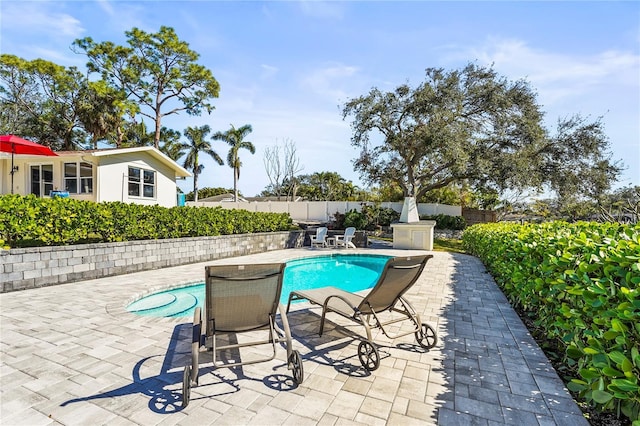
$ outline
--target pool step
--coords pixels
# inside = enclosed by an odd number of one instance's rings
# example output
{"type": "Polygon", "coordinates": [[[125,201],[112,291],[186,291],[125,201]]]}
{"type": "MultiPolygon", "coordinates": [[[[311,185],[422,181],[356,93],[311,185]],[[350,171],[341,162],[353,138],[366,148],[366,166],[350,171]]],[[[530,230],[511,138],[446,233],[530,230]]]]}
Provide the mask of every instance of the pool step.
{"type": "Polygon", "coordinates": [[[127,310],[131,312],[144,314],[147,311],[157,310],[163,308],[172,304],[177,300],[176,296],[167,292],[152,294],[132,303],[128,306],[127,310]]]}
{"type": "Polygon", "coordinates": [[[175,317],[180,317],[184,316],[197,306],[198,300],[194,295],[190,294],[181,294],[176,302],[170,306],[171,311],[166,313],[164,316],[175,317]]]}

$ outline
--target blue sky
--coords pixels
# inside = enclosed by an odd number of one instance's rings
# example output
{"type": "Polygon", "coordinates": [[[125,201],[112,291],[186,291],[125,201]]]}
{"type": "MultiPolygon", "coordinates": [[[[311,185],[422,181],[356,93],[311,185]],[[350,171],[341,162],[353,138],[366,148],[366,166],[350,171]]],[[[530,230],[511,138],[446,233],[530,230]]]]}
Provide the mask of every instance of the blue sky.
{"type": "MultiPolygon", "coordinates": [[[[69,50],[74,39],[90,36],[95,40],[125,44],[125,31],[137,27],[148,32],[157,32],[162,25],[173,27],[181,39],[202,56],[198,62],[212,70],[221,87],[220,97],[214,101],[215,111],[195,118],[184,114],[166,118],[163,124],[176,130],[207,124],[216,132],[251,123],[254,131],[246,138],[256,145],[256,155],[241,151],[242,169],[238,187],[245,196],[257,195],[269,183],[264,168],[264,149],[288,140],[295,142],[304,174],[331,170],[364,187],[352,164],[358,153],[350,144],[350,122],[342,119],[341,106],[349,99],[366,94],[373,86],[387,92],[404,83],[416,86],[423,81],[425,68],[459,69],[469,62],[493,66],[499,74],[513,80],[525,78],[538,93],[538,100],[546,114],[546,125],[553,129],[558,119],[579,113],[594,120],[601,115],[612,146],[613,158],[622,160],[627,168],[616,186],[640,185],[640,3],[631,1],[509,2],[452,2],[284,1],[260,2],[204,1],[1,1],[0,6],[0,51],[28,59],[43,58],[65,66],[76,66],[84,70],[85,58],[69,50]]],[[[206,160],[199,187],[233,187],[232,169],[206,160]]],[[[213,148],[225,159],[228,146],[216,141],[213,148]]],[[[191,178],[179,184],[186,192],[192,189],[191,178]]]]}

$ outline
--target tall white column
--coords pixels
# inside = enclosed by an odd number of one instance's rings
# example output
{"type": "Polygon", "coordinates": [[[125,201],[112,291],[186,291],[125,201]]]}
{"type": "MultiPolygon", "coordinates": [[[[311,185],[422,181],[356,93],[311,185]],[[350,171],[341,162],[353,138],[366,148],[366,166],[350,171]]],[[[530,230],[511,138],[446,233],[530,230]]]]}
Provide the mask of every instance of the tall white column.
{"type": "Polygon", "coordinates": [[[416,201],[414,197],[405,197],[403,206],[400,217],[399,222],[406,223],[419,222],[419,216],[416,201]]]}

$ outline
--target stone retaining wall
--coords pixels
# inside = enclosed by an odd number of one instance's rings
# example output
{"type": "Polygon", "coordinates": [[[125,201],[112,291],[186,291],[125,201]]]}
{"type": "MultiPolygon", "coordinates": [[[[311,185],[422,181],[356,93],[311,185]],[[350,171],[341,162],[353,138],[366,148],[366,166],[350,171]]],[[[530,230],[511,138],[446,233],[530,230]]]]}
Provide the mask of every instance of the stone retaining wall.
{"type": "MultiPolygon", "coordinates": [[[[434,229],[434,238],[458,239],[461,239],[464,231],[462,230],[434,229]]],[[[382,233],[380,236],[387,238],[392,238],[393,236],[390,226],[389,229],[382,233]]]]}
{"type": "Polygon", "coordinates": [[[434,237],[437,238],[456,239],[460,239],[462,238],[463,230],[452,230],[444,229],[446,230],[436,229],[438,230],[434,230],[434,237]]]}
{"type": "Polygon", "coordinates": [[[304,231],[293,231],[208,237],[137,241],[117,243],[102,243],[67,246],[43,247],[0,250],[0,293],[60,284],[76,281],[194,263],[302,246],[304,239],[304,231]]]}

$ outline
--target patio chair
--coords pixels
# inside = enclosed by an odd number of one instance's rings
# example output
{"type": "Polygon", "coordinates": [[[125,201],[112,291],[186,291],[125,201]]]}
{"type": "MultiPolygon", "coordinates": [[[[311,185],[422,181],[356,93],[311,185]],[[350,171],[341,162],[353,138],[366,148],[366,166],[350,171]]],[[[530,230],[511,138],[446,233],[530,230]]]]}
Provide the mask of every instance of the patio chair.
{"type": "Polygon", "coordinates": [[[205,297],[204,309],[197,307],[194,314],[191,364],[185,367],[183,378],[183,408],[188,405],[190,397],[190,387],[198,385],[200,351],[203,346],[212,353],[213,369],[228,368],[269,361],[276,357],[276,343],[285,342],[287,354],[287,368],[293,372],[293,380],[298,384],[303,382],[304,375],[301,356],[297,350],[292,350],[292,340],[287,317],[283,306],[280,301],[285,263],[272,264],[230,265],[206,266],[205,297]],[[256,356],[256,351],[246,351],[251,357],[243,361],[240,356],[240,348],[257,346],[271,344],[271,354],[256,356]],[[276,313],[280,311],[281,329],[276,322],[276,313]],[[242,343],[238,343],[241,333],[248,333],[242,343]],[[235,360],[230,360],[232,351],[236,351],[235,360]],[[225,335],[230,344],[220,344],[219,339],[224,343],[225,335]],[[265,338],[259,339],[263,334],[265,338]]]}
{"type": "Polygon", "coordinates": [[[373,343],[371,329],[380,328],[384,335],[393,339],[414,333],[416,339],[419,345],[427,349],[434,347],[437,342],[436,329],[425,323],[421,323],[419,315],[404,296],[407,291],[416,281],[424,269],[425,265],[432,255],[408,257],[396,257],[388,260],[375,286],[364,296],[349,292],[333,287],[325,287],[308,290],[297,290],[290,293],[287,309],[287,313],[293,300],[305,299],[313,304],[322,306],[322,315],[318,334],[322,335],[327,312],[334,312],[365,327],[366,339],[360,342],[358,348],[358,356],[361,363],[366,370],[371,371],[376,370],[380,364],[380,356],[377,348],[373,343]],[[414,325],[410,331],[402,331],[392,335],[384,327],[407,320],[414,325]]]}
{"type": "Polygon", "coordinates": [[[355,244],[351,241],[355,236],[356,227],[347,227],[343,235],[335,235],[335,246],[339,248],[341,247],[348,248],[355,248],[355,244]]]}
{"type": "Polygon", "coordinates": [[[311,246],[312,247],[320,246],[323,247],[327,247],[327,238],[328,228],[326,227],[318,227],[316,230],[316,234],[310,236],[311,246]]]}

